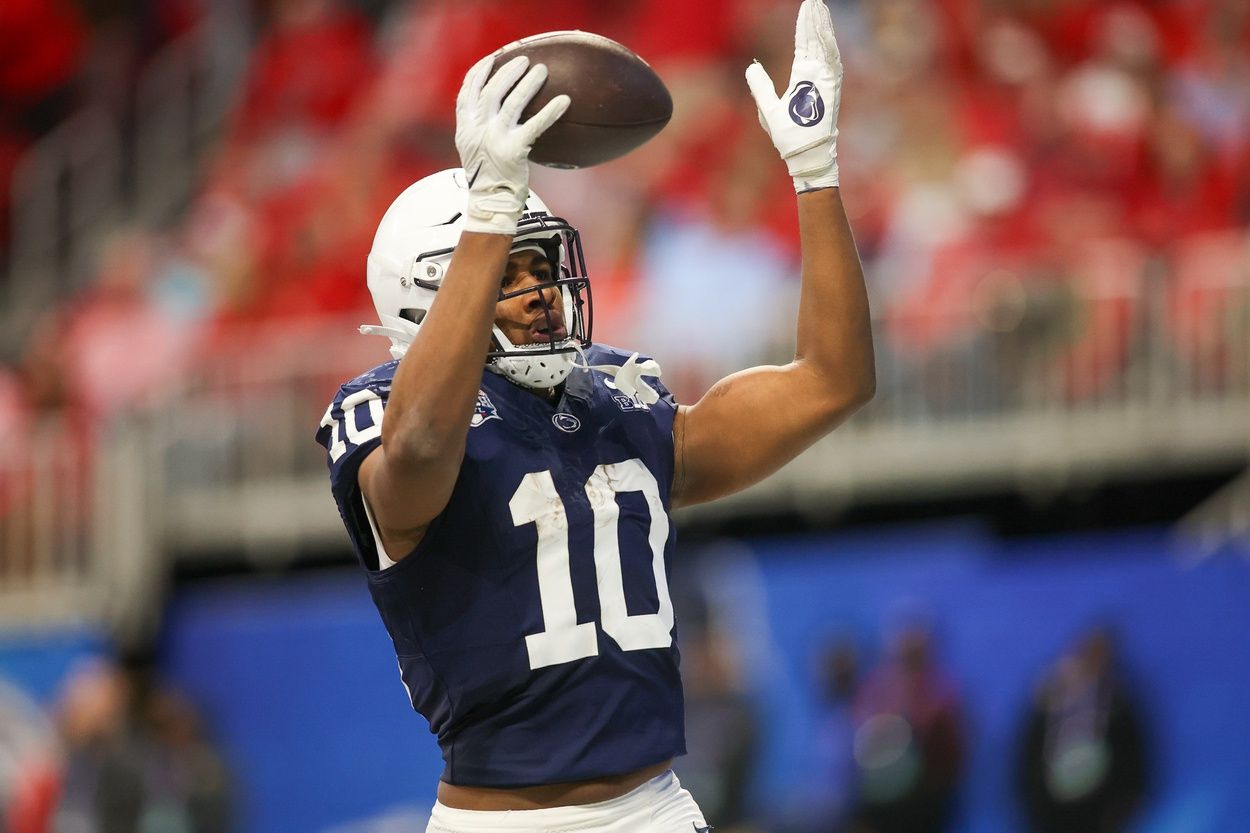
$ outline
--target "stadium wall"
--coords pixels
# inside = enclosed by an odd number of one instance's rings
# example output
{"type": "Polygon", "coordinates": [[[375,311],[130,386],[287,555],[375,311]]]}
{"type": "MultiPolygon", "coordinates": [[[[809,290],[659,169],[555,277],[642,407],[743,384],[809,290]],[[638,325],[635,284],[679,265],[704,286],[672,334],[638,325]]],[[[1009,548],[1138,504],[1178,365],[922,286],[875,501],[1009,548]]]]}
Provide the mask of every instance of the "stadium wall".
{"type": "MultiPolygon", "coordinates": [[[[1227,552],[1196,563],[1186,545],[1160,529],[1002,542],[971,522],[932,526],[702,546],[686,550],[712,613],[732,629],[751,696],[766,728],[756,778],[756,804],[779,812],[799,811],[826,787],[814,742],[826,713],[815,690],[815,657],[832,637],[852,637],[871,666],[881,641],[900,618],[921,612],[933,623],[939,661],[959,686],[967,720],[969,761],[957,832],[999,833],[1023,828],[1012,783],[1021,720],[1041,674],[1091,625],[1109,625],[1118,637],[1125,672],[1147,718],[1154,797],[1136,830],[1146,833],[1212,833],[1239,830],[1250,815],[1250,721],[1245,720],[1244,697],[1250,682],[1250,562],[1227,552]]],[[[245,832],[380,830],[395,822],[413,830],[430,803],[441,765],[433,739],[407,705],[388,640],[357,575],[337,573],[203,583],[178,594],[168,612],[160,653],[163,670],[202,705],[241,782],[245,832]]],[[[0,645],[0,675],[23,682],[39,698],[50,698],[58,670],[94,647],[89,638],[0,645]]]]}

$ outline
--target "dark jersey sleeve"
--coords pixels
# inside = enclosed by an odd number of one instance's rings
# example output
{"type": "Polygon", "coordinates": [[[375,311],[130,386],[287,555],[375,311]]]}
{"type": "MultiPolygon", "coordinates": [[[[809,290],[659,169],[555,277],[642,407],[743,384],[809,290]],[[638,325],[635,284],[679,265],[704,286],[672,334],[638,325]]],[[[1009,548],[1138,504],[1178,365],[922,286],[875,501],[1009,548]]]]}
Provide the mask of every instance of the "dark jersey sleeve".
{"type": "MultiPolygon", "coordinates": [[[[669,442],[668,450],[670,458],[673,450],[671,445],[673,424],[677,411],[680,406],[671,392],[659,377],[646,376],[643,381],[657,392],[659,400],[649,407],[644,405],[636,398],[626,396],[615,389],[614,385],[607,385],[612,392],[610,397],[618,408],[624,413],[638,410],[651,411],[658,425],[668,433],[669,442]]],[[[632,354],[617,348],[596,344],[586,353],[591,363],[609,363],[620,366],[630,360],[632,354]]],[[[637,360],[641,362],[648,361],[651,357],[640,354],[637,360]]]]}
{"type": "Polygon", "coordinates": [[[382,421],[396,363],[392,362],[381,366],[343,385],[323,416],[316,435],[317,441],[326,449],[332,493],[356,551],[367,569],[378,569],[378,561],[375,542],[365,511],[357,478],[361,463],[381,442],[382,421]]]}
{"type": "MultiPolygon", "coordinates": [[[[676,411],[679,405],[671,391],[667,387],[660,378],[644,377],[647,384],[656,390],[660,398],[658,405],[663,408],[665,413],[670,415],[676,411]]],[[[646,356],[640,360],[647,360],[646,356]]]]}

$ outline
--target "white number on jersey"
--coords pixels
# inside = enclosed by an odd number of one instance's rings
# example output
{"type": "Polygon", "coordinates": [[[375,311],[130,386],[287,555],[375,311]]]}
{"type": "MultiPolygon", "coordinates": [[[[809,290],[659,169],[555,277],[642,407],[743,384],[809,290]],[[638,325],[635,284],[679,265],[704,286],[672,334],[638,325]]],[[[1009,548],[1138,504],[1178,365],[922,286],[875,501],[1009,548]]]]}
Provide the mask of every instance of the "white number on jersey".
{"type": "Polygon", "coordinates": [[[326,410],[320,425],[331,429],[332,443],[329,450],[331,461],[336,463],[348,449],[344,437],[344,428],[346,432],[346,440],[358,446],[381,435],[384,408],[380,396],[371,390],[364,389],[345,397],[342,403],[343,421],[335,420],[332,415],[333,405],[326,410]],[[355,408],[366,401],[369,406],[369,426],[364,429],[358,429],[355,408]]]}
{"type": "MultiPolygon", "coordinates": [[[[674,617],[664,562],[664,548],[670,531],[656,479],[640,460],[636,458],[597,467],[584,487],[594,515],[594,557],[604,632],[626,651],[670,647],[674,617]],[[632,491],[643,494],[651,513],[649,540],[659,608],[655,614],[628,614],[618,541],[619,508],[615,496],[632,491]]],[[[538,535],[536,560],[544,631],[525,637],[531,670],[597,655],[598,649],[594,623],[577,623],[569,561],[567,515],[549,470],[526,474],[509,504],[515,526],[535,523],[538,535]]]]}

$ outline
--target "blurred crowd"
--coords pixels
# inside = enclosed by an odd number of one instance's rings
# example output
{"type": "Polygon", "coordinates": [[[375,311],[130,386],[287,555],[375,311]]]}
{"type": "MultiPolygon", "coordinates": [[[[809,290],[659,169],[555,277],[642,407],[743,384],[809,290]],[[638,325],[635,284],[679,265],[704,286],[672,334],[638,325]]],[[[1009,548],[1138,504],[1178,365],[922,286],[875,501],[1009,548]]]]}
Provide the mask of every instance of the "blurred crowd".
{"type": "MultiPolygon", "coordinates": [[[[687,696],[687,733],[691,753],[677,760],[675,769],[719,829],[732,833],[772,830],[784,833],[948,833],[961,828],[962,792],[970,776],[968,761],[974,730],[959,682],[945,667],[934,620],[909,614],[884,630],[878,646],[866,647],[858,634],[841,632],[821,649],[809,687],[821,703],[817,726],[802,748],[789,750],[789,755],[802,755],[811,774],[808,794],[788,809],[777,797],[754,795],[752,787],[769,722],[741,666],[741,649],[728,634],[699,624],[684,633],[683,672],[687,696]]],[[[1015,758],[1001,761],[1023,829],[1033,833],[1119,833],[1131,829],[1152,791],[1149,773],[1151,732],[1118,654],[1113,632],[1098,625],[1079,635],[1039,678],[1030,701],[1021,704],[1014,739],[1015,758]]]]}
{"type": "MultiPolygon", "coordinates": [[[[0,374],[0,424],[16,424],[48,409],[77,409],[91,422],[143,404],[168,381],[225,352],[244,356],[253,334],[328,316],[373,318],[362,267],[379,216],[403,186],[454,161],[452,101],[465,69],[483,53],[534,31],[578,28],[601,32],[630,45],[653,64],[674,93],[674,120],[655,141],[618,162],[574,173],[539,170],[533,181],[548,203],[582,229],[595,291],[597,339],[638,346],[669,362],[674,390],[688,398],[725,370],[784,353],[791,337],[797,281],[797,226],[790,183],[756,120],[741,74],[758,57],[778,81],[789,76],[793,5],[775,0],[607,3],[578,0],[352,2],[337,0],[259,0],[231,6],[254,20],[255,46],[226,129],[185,212],[162,228],[126,226],[104,245],[94,284],[37,322],[25,353],[0,374]]],[[[990,332],[1008,355],[1016,341],[1052,345],[1051,358],[1086,368],[1067,382],[1077,397],[1095,391],[1123,368],[1142,294],[1163,293],[1179,340],[1191,345],[1224,311],[1192,296],[1194,287],[1245,280],[1250,191],[1250,6],[1239,0],[896,0],[868,3],[832,1],[847,69],[840,144],[842,180],[882,327],[882,350],[921,370],[934,351],[955,351],[990,332]],[[1118,327],[1122,343],[1088,343],[1100,324],[1118,327]]],[[[123,78],[156,43],[193,29],[206,12],[202,0],[87,2],[26,0],[5,4],[0,30],[25,48],[0,48],[4,160],[64,114],[80,76],[124,55],[123,78]]]]}
{"type": "MultiPolygon", "coordinates": [[[[257,362],[267,344],[326,319],[350,325],[374,320],[362,267],[383,210],[410,181],[455,163],[452,102],[464,72],[480,55],[535,31],[582,28],[620,39],[652,63],[674,94],[674,120],[653,142],[617,162],[580,172],[535,171],[533,186],[581,231],[594,287],[596,339],[650,351],[663,362],[668,385],[687,400],[725,370],[785,355],[793,329],[799,243],[791,183],[756,119],[741,72],[756,57],[779,83],[789,75],[795,3],[778,0],[455,0],[238,0],[224,5],[250,17],[256,42],[234,107],[185,210],[162,226],[121,225],[102,246],[91,285],[35,320],[21,352],[0,364],[0,457],[7,459],[50,419],[68,428],[70,458],[89,458],[92,434],[118,416],[146,407],[207,362],[257,362]]],[[[1132,360],[1134,322],[1158,309],[1177,360],[1219,369],[1223,288],[1250,285],[1250,3],[1240,0],[830,0],[847,71],[840,124],[840,173],[879,320],[879,355],[924,377],[928,363],[992,339],[1002,358],[1020,354],[1082,369],[1064,380],[1077,401],[1111,386],[1132,360]]],[[[820,664],[825,707],[816,760],[830,785],[804,833],[943,831],[955,810],[971,728],[930,631],[914,622],[885,638],[873,664],[856,637],[834,642],[820,664]]],[[[7,830],[24,833],[118,812],[125,822],[63,829],[228,830],[229,776],[186,702],[171,692],[136,699],[133,681],[107,664],[86,669],[66,690],[44,742],[21,733],[28,780],[4,785],[7,830]]],[[[125,110],[133,77],[157,48],[203,24],[210,0],[3,0],[0,4],[0,249],[6,245],[9,184],[23,153],[89,97],[125,110]]],[[[1121,830],[1149,789],[1141,722],[1106,633],[1092,631],[1050,668],[1020,716],[1018,800],[1036,833],[1121,830]]],[[[748,785],[759,748],[760,721],[729,639],[711,626],[684,635],[692,752],[681,772],[722,830],[752,826],[748,785]]],[[[22,501],[25,484],[0,477],[0,517],[22,501]]],[[[1029,382],[1041,366],[1009,362],[998,370],[1029,382]]]]}
{"type": "MultiPolygon", "coordinates": [[[[356,336],[354,325],[375,320],[363,268],[377,222],[393,198],[415,179],[455,163],[453,100],[467,66],[504,43],[540,30],[583,28],[627,43],[652,63],[673,93],[675,117],[656,139],[620,160],[580,172],[535,168],[534,189],[581,230],[594,290],[594,339],[654,354],[678,400],[691,401],[728,371],[789,357],[798,287],[797,221],[790,181],[756,118],[741,72],[756,57],[778,82],[789,76],[795,4],[776,0],[602,3],[589,0],[8,0],[0,5],[0,204],[23,151],[86,100],[121,112],[133,107],[134,80],[161,47],[180,38],[213,38],[220,15],[246,17],[255,40],[231,109],[182,209],[157,226],[122,219],[100,246],[90,283],[25,323],[21,348],[0,358],[0,536],[8,540],[0,568],[21,575],[28,544],[79,533],[89,512],[98,437],[119,418],[215,384],[241,400],[232,371],[291,381],[302,438],[336,384],[385,359],[385,341],[356,336]]],[[[1250,91],[1250,4],[1238,0],[830,0],[846,67],[839,150],[841,174],[877,317],[878,396],[867,415],[916,419],[1008,408],[1041,409],[1123,396],[1130,385],[1158,393],[1159,367],[1198,392],[1250,391],[1250,91]]],[[[289,430],[262,412],[262,431],[289,430]]]]}
{"type": "Polygon", "coordinates": [[[0,679],[0,830],[10,833],[224,833],[234,830],[234,778],[229,767],[207,736],[199,712],[185,696],[140,669],[126,668],[104,657],[83,661],[67,675],[48,716],[0,679]]]}
{"type": "Polygon", "coordinates": [[[201,15],[199,0],[7,0],[0,9],[0,251],[10,235],[8,216],[11,183],[26,149],[62,124],[79,107],[90,102],[124,110],[136,76],[161,47],[194,29],[201,15]]]}
{"type": "MultiPolygon", "coordinates": [[[[763,702],[775,680],[750,667],[744,642],[731,623],[687,598],[683,606],[683,663],[689,753],[676,760],[674,769],[719,831],[738,833],[952,833],[964,824],[976,724],[971,695],[943,657],[942,624],[911,602],[903,613],[884,611],[884,627],[867,634],[841,627],[817,646],[801,688],[816,706],[810,732],[782,754],[801,761],[805,780],[784,797],[764,791],[763,754],[776,727],[763,702]]],[[[46,710],[0,678],[0,831],[7,833],[226,833],[240,828],[241,777],[215,743],[198,707],[149,667],[96,656],[71,667],[46,710]]],[[[1039,668],[1032,692],[1013,707],[1017,712],[1003,759],[997,762],[1019,819],[1017,829],[1034,833],[1123,833],[1134,828],[1157,787],[1151,779],[1154,733],[1110,629],[1095,624],[1076,636],[1046,668],[1039,668]]]]}

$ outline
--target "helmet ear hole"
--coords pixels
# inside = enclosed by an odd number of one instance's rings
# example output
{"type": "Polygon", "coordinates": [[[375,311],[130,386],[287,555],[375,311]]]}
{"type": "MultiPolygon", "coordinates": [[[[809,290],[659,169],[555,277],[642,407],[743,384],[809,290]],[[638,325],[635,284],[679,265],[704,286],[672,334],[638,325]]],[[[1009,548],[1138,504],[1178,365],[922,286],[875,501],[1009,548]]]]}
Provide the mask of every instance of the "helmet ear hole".
{"type": "Polygon", "coordinates": [[[427,310],[414,308],[404,308],[399,311],[399,316],[415,324],[420,325],[427,313],[427,310]]]}
{"type": "Polygon", "coordinates": [[[563,265],[561,255],[561,246],[558,238],[551,238],[540,243],[541,246],[554,274],[560,278],[560,270],[563,265]]]}

